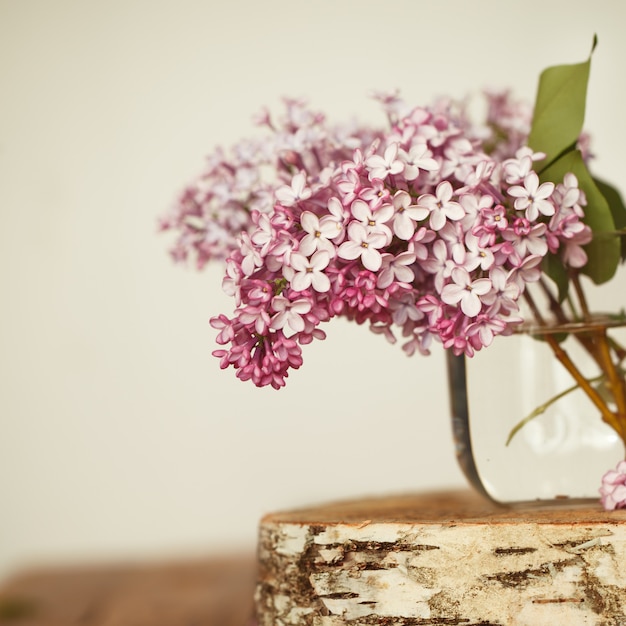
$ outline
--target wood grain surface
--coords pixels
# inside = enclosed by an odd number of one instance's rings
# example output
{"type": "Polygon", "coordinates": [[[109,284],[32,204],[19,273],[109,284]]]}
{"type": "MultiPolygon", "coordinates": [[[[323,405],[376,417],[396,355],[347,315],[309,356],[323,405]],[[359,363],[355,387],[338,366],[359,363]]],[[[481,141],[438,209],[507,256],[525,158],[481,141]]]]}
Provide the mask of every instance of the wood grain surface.
{"type": "Polygon", "coordinates": [[[256,567],[253,557],[236,555],[196,561],[160,564],[87,566],[25,572],[9,580],[0,590],[0,625],[8,626],[251,626],[253,613],[253,598],[256,567]]]}

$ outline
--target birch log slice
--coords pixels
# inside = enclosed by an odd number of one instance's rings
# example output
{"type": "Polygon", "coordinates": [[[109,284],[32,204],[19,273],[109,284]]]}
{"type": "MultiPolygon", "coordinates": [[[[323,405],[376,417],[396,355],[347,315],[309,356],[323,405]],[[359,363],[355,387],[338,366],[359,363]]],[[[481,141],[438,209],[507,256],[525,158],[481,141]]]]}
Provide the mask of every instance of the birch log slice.
{"type": "Polygon", "coordinates": [[[259,626],[325,626],[358,625],[414,626],[422,625],[581,626],[626,626],[626,511],[604,512],[599,504],[571,503],[565,507],[533,506],[503,508],[489,503],[470,492],[461,491],[354,501],[268,515],[260,522],[259,575],[256,597],[259,626]]]}

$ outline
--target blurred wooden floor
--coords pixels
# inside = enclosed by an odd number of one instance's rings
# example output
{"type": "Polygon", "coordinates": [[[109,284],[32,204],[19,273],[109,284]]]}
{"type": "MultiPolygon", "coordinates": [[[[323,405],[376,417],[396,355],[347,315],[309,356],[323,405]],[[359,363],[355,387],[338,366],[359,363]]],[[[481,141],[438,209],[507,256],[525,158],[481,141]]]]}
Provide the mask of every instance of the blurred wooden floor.
{"type": "Polygon", "coordinates": [[[8,580],[0,589],[0,625],[7,626],[252,626],[255,567],[254,559],[236,556],[215,558],[199,561],[147,565],[75,567],[55,570],[51,569],[27,572],[8,580]]]}

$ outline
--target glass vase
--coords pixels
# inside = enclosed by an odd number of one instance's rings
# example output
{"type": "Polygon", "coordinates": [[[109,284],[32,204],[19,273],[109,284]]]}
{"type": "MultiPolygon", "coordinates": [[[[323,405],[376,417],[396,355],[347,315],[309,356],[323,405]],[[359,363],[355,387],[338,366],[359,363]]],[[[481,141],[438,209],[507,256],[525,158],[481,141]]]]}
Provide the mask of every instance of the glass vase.
{"type": "Polygon", "coordinates": [[[459,463],[471,485],[489,499],[503,504],[537,502],[567,502],[600,498],[598,491],[603,474],[624,458],[624,431],[626,419],[626,389],[622,364],[624,357],[624,322],[601,321],[526,329],[507,337],[497,337],[491,345],[469,358],[448,353],[447,362],[453,432],[459,463]]]}

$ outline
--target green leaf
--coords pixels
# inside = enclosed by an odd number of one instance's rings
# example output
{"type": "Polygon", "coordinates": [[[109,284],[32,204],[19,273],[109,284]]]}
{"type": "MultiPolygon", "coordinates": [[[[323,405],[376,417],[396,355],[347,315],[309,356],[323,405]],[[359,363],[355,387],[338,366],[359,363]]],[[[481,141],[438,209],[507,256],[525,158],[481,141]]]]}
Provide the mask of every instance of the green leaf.
{"type": "MultiPolygon", "coordinates": [[[[576,145],[583,127],[586,95],[592,54],[597,44],[595,35],[588,60],[580,64],[555,66],[545,69],[540,78],[531,130],[527,143],[534,150],[546,154],[545,164],[540,173],[541,180],[560,183],[567,172],[575,174],[586,196],[585,221],[593,230],[594,240],[585,247],[589,261],[581,271],[599,285],[613,278],[620,260],[626,260],[626,237],[618,237],[626,231],[626,208],[620,194],[610,185],[591,176],[576,145]]],[[[556,257],[548,257],[544,263],[544,270],[554,281],[558,288],[560,300],[566,298],[569,283],[567,271],[556,257]]]]}
{"type": "Polygon", "coordinates": [[[567,271],[559,257],[553,254],[548,254],[544,259],[542,265],[542,269],[554,282],[558,290],[558,298],[559,302],[563,302],[567,296],[569,287],[569,277],[567,271]]]}
{"type": "MultiPolygon", "coordinates": [[[[540,77],[528,144],[534,151],[546,153],[546,165],[550,165],[558,157],[575,146],[583,127],[587,87],[590,69],[591,54],[587,61],[578,64],[553,66],[543,71],[540,77]]],[[[595,48],[597,41],[594,35],[592,53],[595,48]]]]}
{"type": "MultiPolygon", "coordinates": [[[[576,150],[564,155],[542,172],[540,177],[542,181],[551,181],[556,184],[560,183],[569,171],[577,177],[579,186],[585,193],[587,204],[584,208],[585,216],[584,222],[590,226],[594,234],[594,239],[585,248],[588,258],[587,264],[581,269],[581,273],[588,275],[597,285],[606,282],[612,278],[616,271],[621,258],[621,242],[615,234],[615,224],[609,204],[596,184],[583,160],[580,151],[576,150]]],[[[555,279],[549,272],[549,275],[559,284],[558,275],[555,279]]],[[[550,264],[545,270],[551,272],[550,264]]]]}
{"type": "MultiPolygon", "coordinates": [[[[607,201],[613,217],[615,228],[619,231],[626,231],[626,207],[619,191],[613,186],[606,182],[594,177],[594,182],[607,201]]],[[[626,260],[626,236],[626,232],[623,232],[621,238],[621,256],[622,260],[626,260]]]]}

